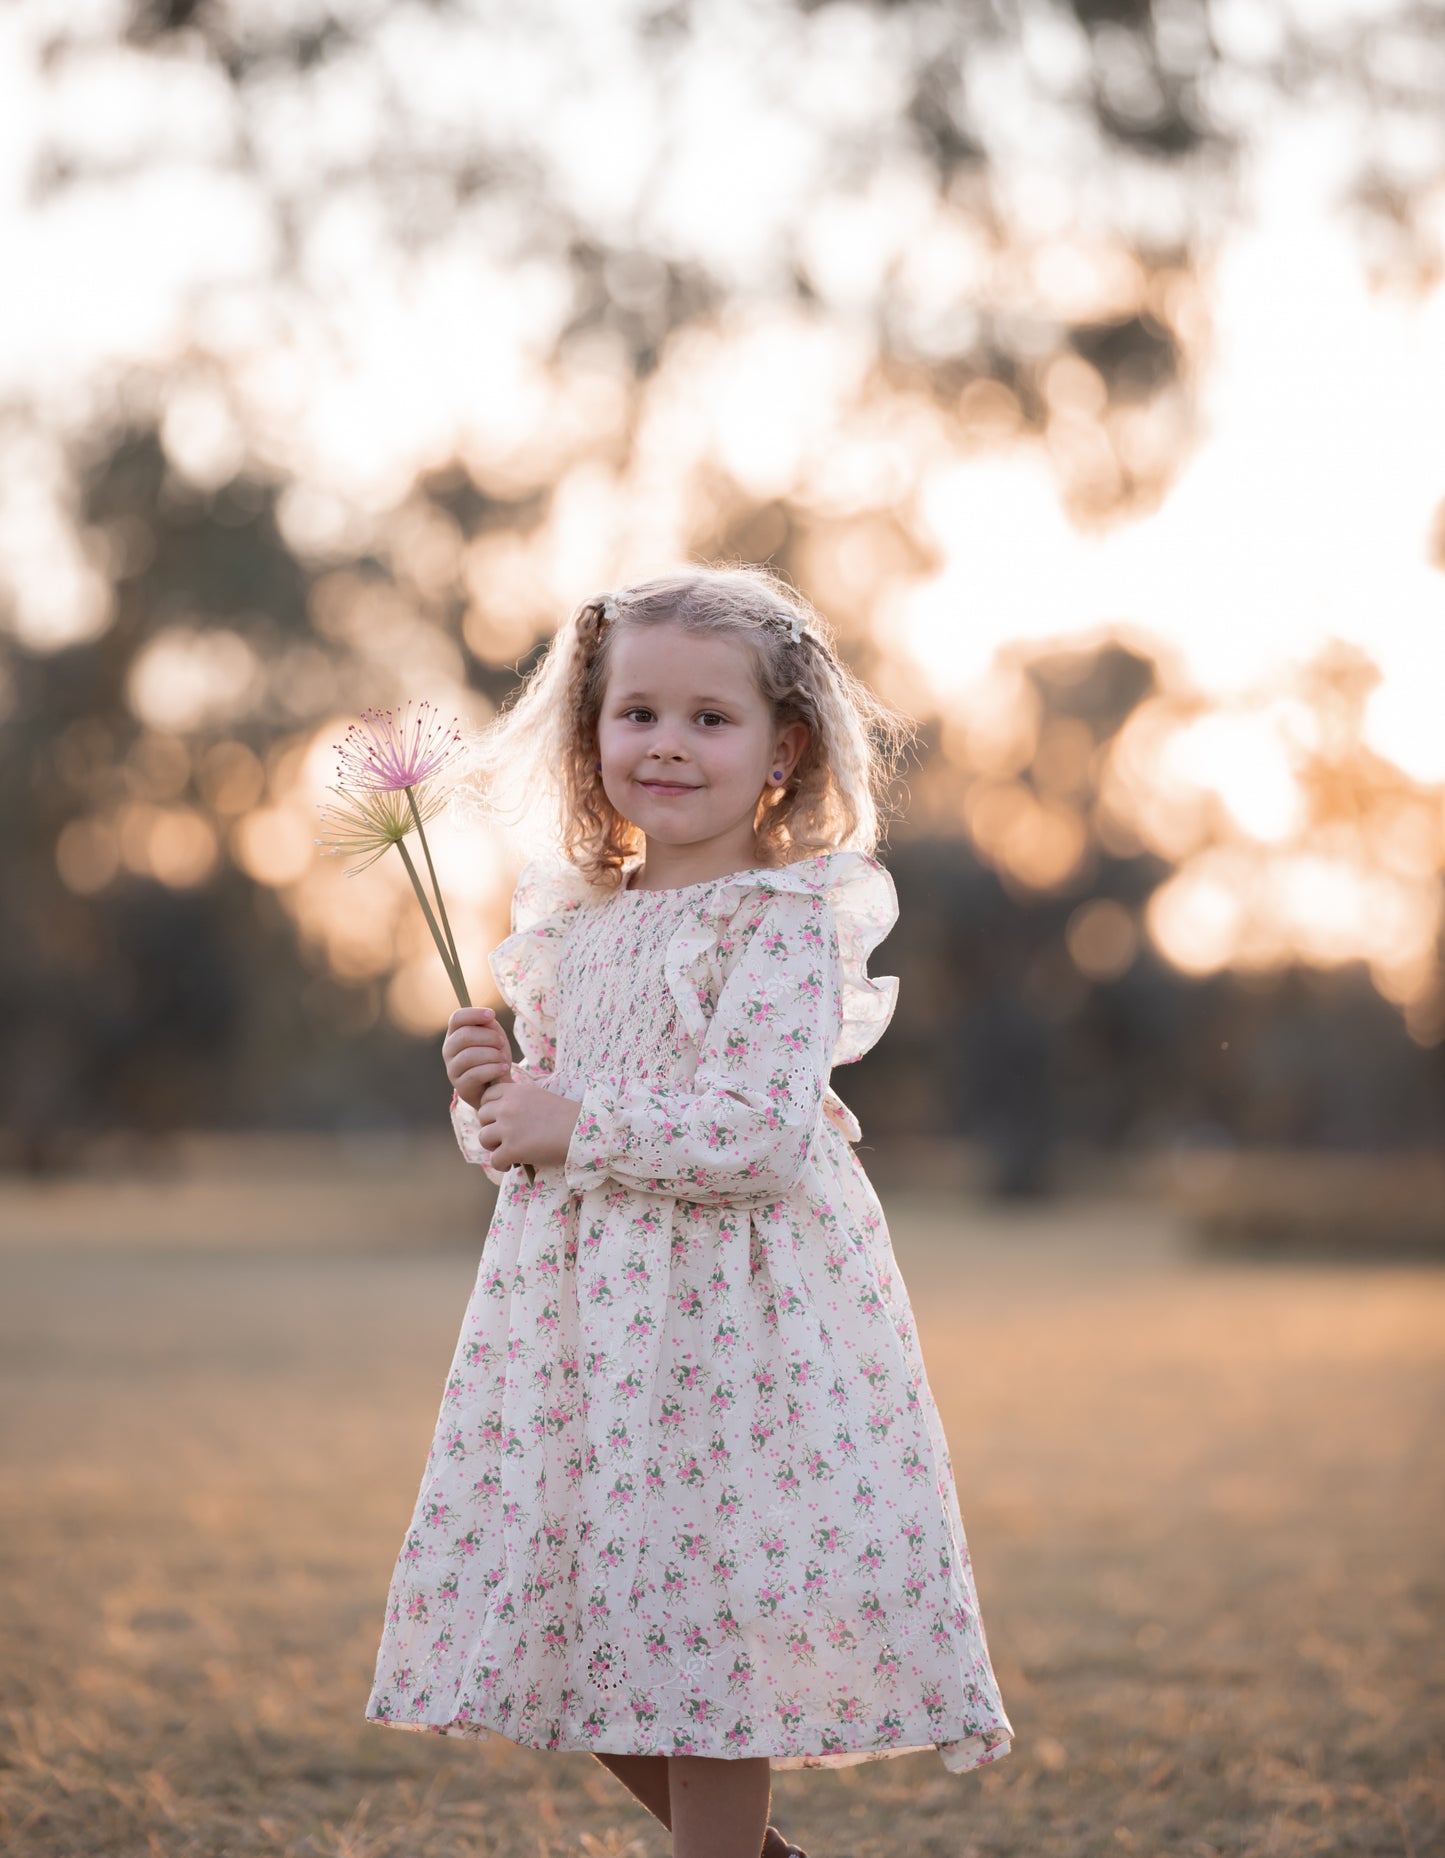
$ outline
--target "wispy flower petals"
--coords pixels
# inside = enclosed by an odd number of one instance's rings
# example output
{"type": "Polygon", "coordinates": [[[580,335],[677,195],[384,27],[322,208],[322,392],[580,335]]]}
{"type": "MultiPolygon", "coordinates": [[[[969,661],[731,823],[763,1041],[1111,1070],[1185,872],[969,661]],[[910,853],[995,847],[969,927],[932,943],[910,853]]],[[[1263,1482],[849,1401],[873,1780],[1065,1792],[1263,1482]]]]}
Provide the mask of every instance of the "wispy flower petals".
{"type": "MultiPolygon", "coordinates": [[[[338,804],[323,804],[318,808],[324,832],[316,841],[323,855],[360,858],[361,862],[345,870],[348,877],[368,868],[392,845],[399,844],[417,825],[405,790],[333,787],[327,790],[337,795],[338,804]]],[[[424,823],[435,817],[445,804],[445,793],[414,789],[417,812],[424,823]]]]}
{"type": "Polygon", "coordinates": [[[427,700],[415,705],[410,701],[399,709],[366,709],[358,722],[350,725],[342,742],[335,744],[339,757],[338,780],[346,788],[361,788],[376,792],[399,792],[433,777],[460,755],[463,741],[454,716],[448,724],[427,700]]]}

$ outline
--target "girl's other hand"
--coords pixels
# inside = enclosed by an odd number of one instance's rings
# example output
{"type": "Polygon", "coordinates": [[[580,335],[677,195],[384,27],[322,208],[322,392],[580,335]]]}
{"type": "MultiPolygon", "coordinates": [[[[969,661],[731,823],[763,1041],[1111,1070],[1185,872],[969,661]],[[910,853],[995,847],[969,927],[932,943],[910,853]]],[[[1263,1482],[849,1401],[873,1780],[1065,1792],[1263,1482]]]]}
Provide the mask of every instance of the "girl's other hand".
{"type": "Polygon", "coordinates": [[[502,1172],[520,1163],[535,1166],[564,1163],[582,1106],[580,1101],[562,1098],[520,1072],[510,1081],[488,1086],[478,1109],[479,1142],[490,1154],[492,1167],[502,1172]]]}
{"type": "Polygon", "coordinates": [[[511,1076],[513,1057],[509,1041],[490,1007],[457,1008],[451,1015],[442,1048],[448,1077],[460,1098],[476,1110],[488,1084],[511,1076]]]}

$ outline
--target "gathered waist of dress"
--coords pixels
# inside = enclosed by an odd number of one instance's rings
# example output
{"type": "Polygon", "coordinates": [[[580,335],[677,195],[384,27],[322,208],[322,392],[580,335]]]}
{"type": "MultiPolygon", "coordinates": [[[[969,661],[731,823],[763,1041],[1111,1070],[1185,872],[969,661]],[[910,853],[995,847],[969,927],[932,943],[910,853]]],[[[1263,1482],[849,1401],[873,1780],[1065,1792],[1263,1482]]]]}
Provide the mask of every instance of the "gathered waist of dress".
{"type": "MultiPolygon", "coordinates": [[[[591,1079],[591,1074],[566,1066],[558,1066],[550,1073],[538,1079],[551,1093],[575,1101],[580,1101],[591,1079]]],[[[650,1075],[640,1070],[628,1074],[628,1081],[647,1087],[692,1089],[691,1066],[687,1074],[681,1074],[676,1070],[650,1075]]],[[[607,1073],[610,1078],[617,1074],[607,1073]]]]}
{"type": "MultiPolygon", "coordinates": [[[[838,1129],[849,1143],[856,1143],[861,1137],[861,1128],[855,1116],[830,1085],[824,1093],[819,1118],[838,1129]]],[[[588,1076],[568,1066],[562,1066],[538,1080],[553,1094],[574,1101],[581,1101],[588,1085],[588,1076]]],[[[634,1080],[641,1085],[657,1085],[672,1088],[691,1088],[696,1060],[690,1062],[666,1074],[650,1077],[639,1072],[634,1080]]]]}

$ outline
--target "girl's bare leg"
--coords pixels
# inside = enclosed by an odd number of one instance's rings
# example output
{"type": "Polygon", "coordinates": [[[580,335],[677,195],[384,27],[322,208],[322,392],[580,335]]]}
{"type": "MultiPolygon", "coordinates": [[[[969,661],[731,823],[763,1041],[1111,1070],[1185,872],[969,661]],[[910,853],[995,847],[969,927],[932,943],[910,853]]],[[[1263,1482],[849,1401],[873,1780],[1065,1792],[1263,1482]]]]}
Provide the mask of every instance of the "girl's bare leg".
{"type": "MultiPolygon", "coordinates": [[[[672,1824],[668,1767],[668,1757],[623,1755],[600,1753],[595,1757],[617,1777],[650,1813],[671,1831],[672,1824]]],[[[768,1825],[759,1858],[785,1858],[789,1843],[774,1826],[768,1825]]]]}
{"type": "Polygon", "coordinates": [[[763,1848],[771,1786],[770,1760],[766,1757],[736,1759],[688,1756],[668,1757],[674,1858],[752,1858],[763,1848]]]}
{"type": "Polygon", "coordinates": [[[668,1767],[668,1757],[661,1755],[637,1755],[596,1753],[596,1759],[612,1772],[651,1814],[670,1830],[671,1826],[668,1767]]]}

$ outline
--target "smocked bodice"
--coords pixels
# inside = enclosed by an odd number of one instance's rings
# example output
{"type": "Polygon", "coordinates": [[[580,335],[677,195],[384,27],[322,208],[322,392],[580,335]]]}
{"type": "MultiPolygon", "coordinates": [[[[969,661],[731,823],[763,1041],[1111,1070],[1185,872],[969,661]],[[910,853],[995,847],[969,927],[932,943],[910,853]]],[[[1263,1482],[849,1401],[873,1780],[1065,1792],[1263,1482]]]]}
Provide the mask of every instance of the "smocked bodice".
{"type": "MultiPolygon", "coordinates": [[[[621,890],[603,902],[577,911],[557,966],[556,1072],[562,1092],[591,1073],[620,1074],[642,1081],[676,1081],[691,1074],[698,1046],[685,1027],[666,970],[666,955],[682,923],[696,919],[698,909],[727,879],[653,892],[621,890]]],[[[690,981],[703,1014],[710,1017],[718,997],[716,963],[705,960],[695,966],[690,981]]]]}
{"type": "MultiPolygon", "coordinates": [[[[867,956],[897,918],[893,883],[884,868],[860,852],[825,853],[781,868],[755,868],[672,889],[602,891],[573,867],[537,860],[525,867],[513,898],[511,935],[488,957],[494,980],[514,1015],[514,1034],[525,1069],[579,1102],[597,1079],[693,1086],[711,1037],[719,1063],[733,1067],[763,1022],[790,1006],[790,987],[809,1005],[815,1004],[827,968],[837,1000],[822,1071],[854,1061],[874,1044],[891,1017],[898,981],[867,974],[867,956]],[[801,943],[799,972],[785,975],[774,933],[764,931],[757,975],[741,977],[741,992],[720,1041],[712,1022],[728,1000],[729,982],[755,933],[790,897],[801,943]],[[763,982],[764,1000],[750,992],[753,978],[763,982]]],[[[472,1110],[457,1100],[452,1119],[465,1154],[483,1161],[472,1110]]],[[[822,1108],[851,1143],[861,1134],[856,1120],[831,1087],[825,1087],[822,1108]]],[[[783,1071],[795,1066],[799,1053],[783,1051],[783,1071]]]]}

